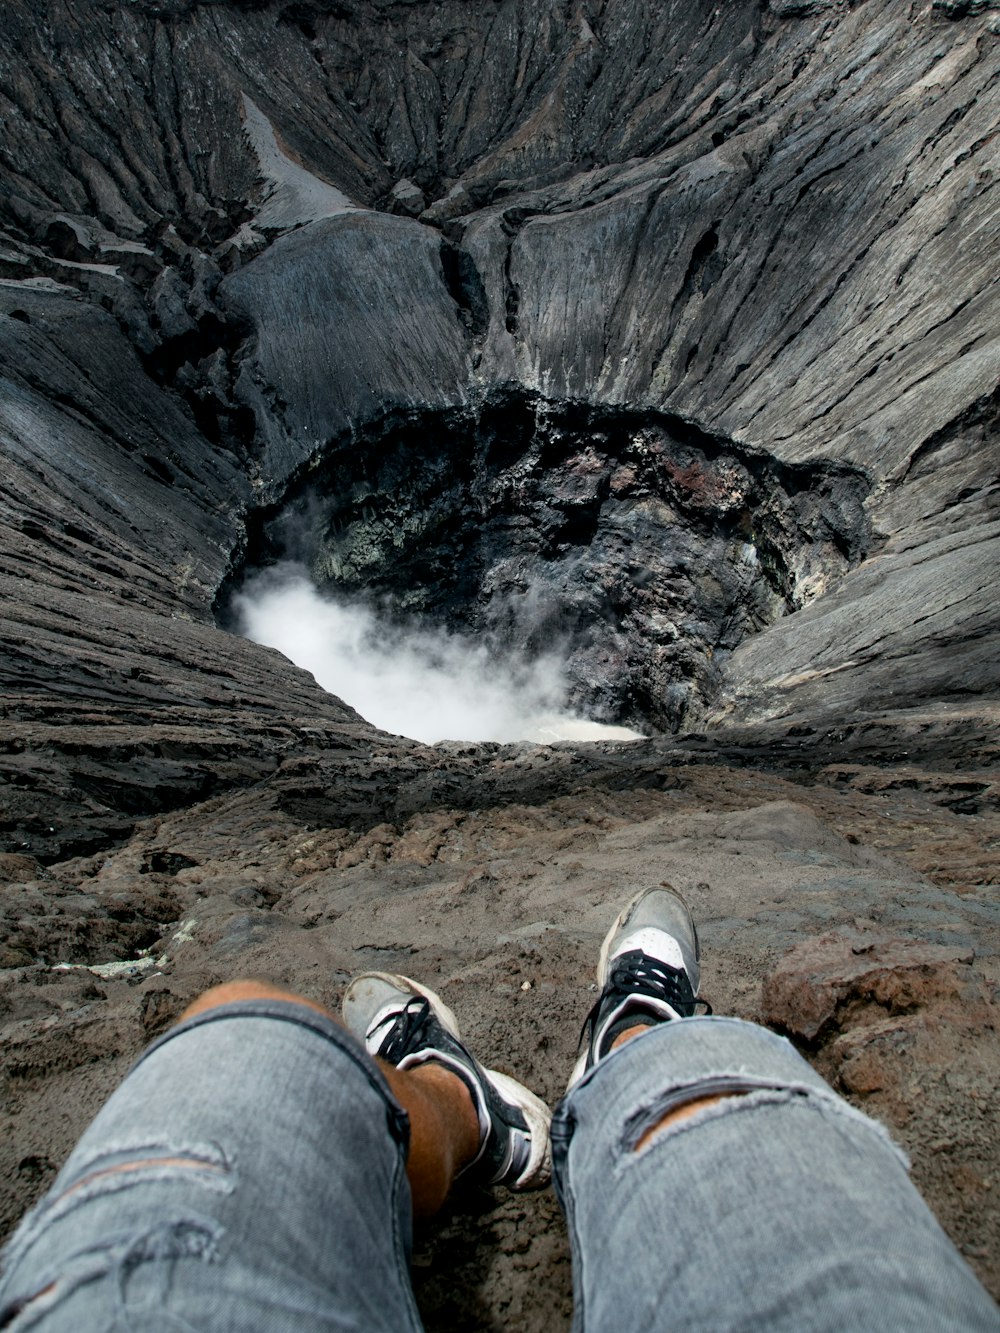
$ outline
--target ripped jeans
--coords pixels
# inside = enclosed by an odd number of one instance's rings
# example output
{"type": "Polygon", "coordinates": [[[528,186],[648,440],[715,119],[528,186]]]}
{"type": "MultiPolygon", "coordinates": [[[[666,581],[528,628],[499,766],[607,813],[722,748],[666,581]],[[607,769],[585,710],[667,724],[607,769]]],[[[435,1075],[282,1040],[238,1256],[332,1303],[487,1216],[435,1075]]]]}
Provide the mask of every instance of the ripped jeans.
{"type": "Polygon", "coordinates": [[[558,1108],[552,1130],[554,1173],[573,1248],[575,1330],[784,1330],[796,1333],[841,1330],[919,1331],[1000,1329],[1000,1312],[942,1230],[908,1177],[906,1159],[883,1128],[838,1097],[786,1040],[760,1027],[731,1018],[699,1017],[663,1024],[625,1044],[590,1071],[558,1108]],[[636,1151],[645,1132],[685,1101],[735,1092],[657,1133],[636,1151]]]}
{"type": "MultiPolygon", "coordinates": [[[[409,1278],[410,1203],[405,1171],[409,1124],[377,1068],[343,1029],[314,1011],[288,1002],[252,1000],[208,1011],[174,1029],[147,1051],[80,1140],[46,1198],[27,1215],[4,1253],[0,1292],[0,1329],[88,1333],[100,1330],[211,1330],[215,1333],[283,1333],[287,1330],[420,1330],[409,1278]]],[[[882,1129],[838,1098],[784,1040],[734,1019],[694,1018],[653,1028],[615,1051],[582,1080],[557,1110],[553,1128],[554,1171],[574,1250],[575,1328],[593,1333],[684,1327],[697,1330],[998,1329],[1000,1315],[911,1185],[901,1156],[882,1129]],[[740,1092],[665,1128],[636,1150],[644,1133],[675,1105],[720,1092],[740,1092]]]]}

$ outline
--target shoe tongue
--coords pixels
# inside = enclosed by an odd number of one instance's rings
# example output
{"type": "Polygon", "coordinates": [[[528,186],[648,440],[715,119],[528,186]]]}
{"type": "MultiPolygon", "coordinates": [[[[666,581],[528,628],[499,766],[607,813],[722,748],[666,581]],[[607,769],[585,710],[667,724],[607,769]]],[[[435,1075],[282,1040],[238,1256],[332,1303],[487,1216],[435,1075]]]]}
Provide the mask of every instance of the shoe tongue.
{"type": "Polygon", "coordinates": [[[402,1010],[398,1002],[393,1001],[383,1006],[370,1021],[365,1036],[365,1046],[371,1054],[378,1054],[387,1037],[391,1035],[395,1024],[399,1021],[402,1010]]]}
{"type": "Polygon", "coordinates": [[[640,951],[649,957],[663,963],[672,968],[686,972],[686,965],[680,945],[677,940],[663,931],[652,927],[645,927],[631,932],[624,937],[608,961],[612,961],[625,954],[640,951]]]}

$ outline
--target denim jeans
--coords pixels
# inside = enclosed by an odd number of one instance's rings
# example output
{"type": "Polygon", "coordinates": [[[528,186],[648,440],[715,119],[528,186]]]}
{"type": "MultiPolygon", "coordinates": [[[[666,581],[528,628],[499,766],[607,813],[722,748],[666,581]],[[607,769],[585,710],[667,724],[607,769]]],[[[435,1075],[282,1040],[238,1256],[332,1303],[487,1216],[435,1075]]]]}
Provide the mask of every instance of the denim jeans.
{"type": "Polygon", "coordinates": [[[664,1024],[623,1045],[590,1071],[558,1108],[552,1131],[555,1182],[567,1219],[573,1252],[575,1329],[593,1332],[616,1329],[791,1330],[938,1331],[1000,1328],[1000,1312],[942,1230],[908,1177],[906,1159],[882,1127],[841,1100],[782,1037],[736,1019],[705,1017],[664,1024]],[[637,1148],[645,1132],[686,1101],[722,1093],[735,1093],[665,1128],[637,1148]]]}
{"type": "MultiPolygon", "coordinates": [[[[83,1333],[101,1330],[207,1330],[235,1333],[305,1330],[420,1330],[409,1278],[410,1201],[405,1172],[409,1124],[377,1068],[344,1030],[318,1013],[290,1003],[257,1000],[209,1011],[174,1029],[149,1048],[85,1133],[46,1197],[26,1216],[4,1253],[0,1292],[0,1329],[83,1333]]],[[[624,1045],[589,1073],[559,1107],[553,1127],[554,1170],[574,1249],[575,1327],[589,1332],[649,1329],[998,1329],[1000,1315],[911,1185],[901,1155],[881,1128],[840,1100],[783,1039],[738,1020],[704,1018],[665,1024],[624,1045]],[[740,1092],[662,1131],[637,1150],[642,1134],[676,1104],[716,1092],[740,1092]]]]}

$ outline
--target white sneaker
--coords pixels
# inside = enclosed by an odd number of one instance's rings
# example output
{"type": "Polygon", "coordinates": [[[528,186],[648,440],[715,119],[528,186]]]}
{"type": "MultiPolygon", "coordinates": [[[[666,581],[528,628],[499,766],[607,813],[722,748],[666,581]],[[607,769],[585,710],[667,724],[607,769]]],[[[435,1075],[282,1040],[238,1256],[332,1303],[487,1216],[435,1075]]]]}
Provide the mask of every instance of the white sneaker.
{"type": "Polygon", "coordinates": [[[502,1184],[515,1191],[543,1188],[552,1175],[549,1139],[550,1110],[540,1099],[508,1075],[481,1067],[461,1040],[455,1016],[433,991],[402,975],[374,972],[355,977],[345,993],[342,1008],[345,1024],[365,1045],[369,1053],[404,1071],[430,1061],[445,1066],[462,1078],[470,1090],[479,1118],[481,1136],[479,1153],[461,1174],[472,1171],[483,1184],[502,1184]]]}
{"type": "MultiPolygon", "coordinates": [[[[609,1053],[617,1036],[631,1026],[650,1025],[693,1015],[698,1001],[700,949],[696,930],[688,905],[677,891],[667,886],[642,890],[617,917],[603,943],[596,977],[602,990],[583,1027],[586,1044],[573,1070],[568,1087],[572,1088],[585,1072],[609,1053]]],[[[701,1000],[709,1014],[712,1008],[701,1000]]]]}

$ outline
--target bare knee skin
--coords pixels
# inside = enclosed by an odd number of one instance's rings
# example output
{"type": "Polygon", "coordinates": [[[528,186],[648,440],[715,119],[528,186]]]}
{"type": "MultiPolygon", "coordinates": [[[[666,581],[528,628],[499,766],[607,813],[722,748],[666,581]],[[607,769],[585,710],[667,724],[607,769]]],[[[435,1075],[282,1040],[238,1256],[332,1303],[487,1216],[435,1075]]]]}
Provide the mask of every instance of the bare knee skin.
{"type": "Polygon", "coordinates": [[[180,1022],[217,1007],[232,1003],[258,999],[268,999],[296,1003],[309,1008],[339,1023],[339,1019],[319,1004],[299,995],[267,983],[251,980],[237,980],[212,987],[194,1000],[180,1016],[180,1022]]]}
{"type": "MultiPolygon", "coordinates": [[[[431,1063],[403,1072],[382,1061],[377,1061],[397,1101],[409,1115],[411,1136],[406,1167],[415,1215],[428,1217],[440,1209],[458,1171],[474,1157],[479,1147],[479,1122],[470,1091],[461,1078],[439,1065],[431,1063]]],[[[276,1000],[304,1005],[342,1026],[340,1019],[321,1005],[302,996],[264,982],[239,980],[218,985],[201,994],[182,1014],[180,1022],[229,1003],[258,999],[276,1000]]]]}

